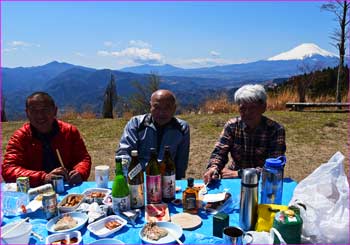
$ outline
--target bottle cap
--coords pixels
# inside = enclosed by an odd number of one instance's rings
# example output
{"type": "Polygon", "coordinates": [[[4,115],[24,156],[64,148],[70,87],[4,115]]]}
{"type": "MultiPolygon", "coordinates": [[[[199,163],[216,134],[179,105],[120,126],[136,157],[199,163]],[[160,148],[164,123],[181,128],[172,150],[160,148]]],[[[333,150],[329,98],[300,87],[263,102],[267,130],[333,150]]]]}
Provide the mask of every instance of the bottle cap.
{"type": "Polygon", "coordinates": [[[122,162],[122,157],[120,156],[115,156],[115,161],[118,162],[122,162]]]}
{"type": "Polygon", "coordinates": [[[189,187],[193,187],[194,185],[194,179],[191,177],[187,179],[188,185],[189,187]]]}
{"type": "Polygon", "coordinates": [[[279,167],[284,167],[284,166],[286,162],[286,160],[285,156],[280,156],[282,157],[274,158],[269,158],[265,160],[265,166],[268,167],[278,168],[279,167]]]}
{"type": "Polygon", "coordinates": [[[131,152],[131,156],[138,156],[138,151],[136,150],[132,150],[131,152]]]}
{"type": "Polygon", "coordinates": [[[154,148],[150,148],[150,152],[152,153],[156,153],[156,149],[154,148]]]}

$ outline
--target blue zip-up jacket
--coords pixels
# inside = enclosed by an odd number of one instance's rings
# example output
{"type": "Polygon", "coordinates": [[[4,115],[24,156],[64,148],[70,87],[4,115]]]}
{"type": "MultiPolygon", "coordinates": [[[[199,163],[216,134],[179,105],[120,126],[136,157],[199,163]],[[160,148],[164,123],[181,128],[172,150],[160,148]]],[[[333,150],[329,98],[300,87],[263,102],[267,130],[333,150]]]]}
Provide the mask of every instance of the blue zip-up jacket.
{"type": "Polygon", "coordinates": [[[171,155],[176,165],[176,179],[180,179],[185,177],[185,173],[188,165],[190,138],[190,131],[188,123],[186,121],[173,117],[169,123],[162,127],[162,129],[157,129],[153,122],[151,114],[144,114],[131,118],[125,127],[123,134],[120,141],[119,146],[116,152],[116,156],[122,156],[131,159],[131,150],[138,150],[139,158],[144,170],[150,156],[150,148],[154,148],[157,149],[159,162],[163,159],[164,150],[164,146],[170,146],[171,155]]]}

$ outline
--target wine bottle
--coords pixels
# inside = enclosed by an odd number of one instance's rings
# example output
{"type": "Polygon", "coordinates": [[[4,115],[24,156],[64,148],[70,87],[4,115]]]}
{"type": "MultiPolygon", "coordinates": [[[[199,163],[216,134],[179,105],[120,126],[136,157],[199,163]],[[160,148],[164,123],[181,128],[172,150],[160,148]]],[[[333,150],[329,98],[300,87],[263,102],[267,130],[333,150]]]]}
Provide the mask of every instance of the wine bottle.
{"type": "Polygon", "coordinates": [[[130,201],[129,188],[123,174],[122,167],[122,158],[117,156],[116,157],[115,159],[116,163],[116,174],[112,187],[112,208],[114,213],[116,214],[130,209],[130,201]]]}
{"type": "Polygon", "coordinates": [[[138,152],[137,150],[132,150],[131,153],[132,158],[129,166],[128,173],[128,181],[130,193],[130,205],[132,209],[141,208],[144,206],[144,177],[141,164],[139,163],[138,152]]]}
{"type": "Polygon", "coordinates": [[[183,200],[183,211],[189,213],[193,214],[197,214],[198,212],[198,192],[197,190],[193,188],[194,184],[194,180],[193,178],[189,178],[187,179],[188,185],[186,189],[183,193],[182,202],[183,200]]]}
{"type": "Polygon", "coordinates": [[[175,179],[175,173],[176,171],[174,162],[172,158],[171,157],[170,147],[165,145],[164,150],[164,155],[163,160],[161,164],[162,184],[162,201],[168,203],[175,199],[175,184],[176,186],[175,179]]]}
{"type": "Polygon", "coordinates": [[[150,159],[147,165],[146,170],[146,185],[147,199],[147,203],[160,203],[162,199],[161,180],[161,175],[159,166],[157,158],[157,153],[155,148],[151,148],[150,151],[150,159]]]}

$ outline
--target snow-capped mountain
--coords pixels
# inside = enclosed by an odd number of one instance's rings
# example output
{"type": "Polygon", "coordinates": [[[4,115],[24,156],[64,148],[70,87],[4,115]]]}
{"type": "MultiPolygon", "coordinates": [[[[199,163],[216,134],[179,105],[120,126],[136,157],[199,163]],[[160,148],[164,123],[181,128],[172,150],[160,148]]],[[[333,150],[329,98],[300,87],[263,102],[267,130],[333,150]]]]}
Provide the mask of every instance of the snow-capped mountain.
{"type": "Polygon", "coordinates": [[[304,43],[286,52],[281,53],[275,56],[271,57],[267,59],[268,61],[287,60],[301,60],[307,58],[309,58],[315,55],[318,55],[326,57],[336,57],[338,56],[321,48],[315,44],[311,43],[304,43]]]}

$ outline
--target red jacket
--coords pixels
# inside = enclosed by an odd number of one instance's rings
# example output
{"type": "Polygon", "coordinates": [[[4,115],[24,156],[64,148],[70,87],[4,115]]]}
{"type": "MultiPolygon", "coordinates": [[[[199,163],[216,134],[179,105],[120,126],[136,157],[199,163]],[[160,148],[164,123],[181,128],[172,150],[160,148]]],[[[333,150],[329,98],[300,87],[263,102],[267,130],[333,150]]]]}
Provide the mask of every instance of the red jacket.
{"type": "MultiPolygon", "coordinates": [[[[26,123],[12,135],[7,146],[2,167],[2,173],[3,179],[7,182],[16,182],[16,178],[22,176],[28,176],[30,181],[30,186],[32,187],[44,184],[44,180],[47,173],[43,169],[43,147],[41,141],[33,136],[31,128],[29,123],[26,123]]],[[[91,160],[84,143],[77,128],[70,124],[57,120],[59,128],[59,132],[51,139],[51,147],[55,153],[58,148],[64,164],[68,171],[74,169],[79,172],[84,180],[87,180],[89,176],[91,168],[91,160]]]]}

